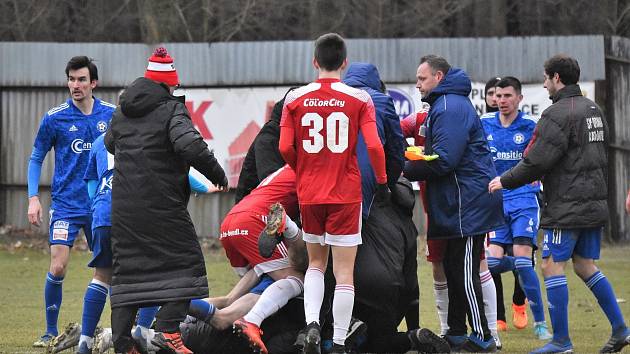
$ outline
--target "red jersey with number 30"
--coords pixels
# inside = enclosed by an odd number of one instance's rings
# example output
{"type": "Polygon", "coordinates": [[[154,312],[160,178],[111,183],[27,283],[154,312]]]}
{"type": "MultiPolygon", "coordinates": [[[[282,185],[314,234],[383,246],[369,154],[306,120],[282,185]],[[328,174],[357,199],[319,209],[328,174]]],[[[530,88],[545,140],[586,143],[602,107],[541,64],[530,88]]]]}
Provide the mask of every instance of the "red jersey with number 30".
{"type": "MultiPolygon", "coordinates": [[[[367,92],[347,86],[336,79],[320,79],[315,82],[292,91],[286,97],[280,126],[294,131],[295,161],[286,160],[290,164],[295,163],[297,182],[298,199],[300,204],[333,204],[361,202],[361,178],[356,155],[357,137],[362,126],[373,124],[375,133],[375,111],[371,98],[367,92]]],[[[379,183],[385,183],[384,158],[374,168],[379,183]]],[[[367,144],[368,137],[364,131],[367,144]]]]}

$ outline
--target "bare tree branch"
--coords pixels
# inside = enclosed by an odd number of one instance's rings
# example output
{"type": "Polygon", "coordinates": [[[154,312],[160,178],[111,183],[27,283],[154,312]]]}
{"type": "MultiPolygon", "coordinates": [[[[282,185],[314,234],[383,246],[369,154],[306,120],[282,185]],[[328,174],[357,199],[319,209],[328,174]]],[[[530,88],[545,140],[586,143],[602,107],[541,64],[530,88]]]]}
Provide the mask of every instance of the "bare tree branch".
{"type": "Polygon", "coordinates": [[[189,42],[193,42],[193,37],[190,31],[188,23],[184,15],[181,7],[180,6],[178,1],[175,1],[172,3],[183,25],[189,42]]]}

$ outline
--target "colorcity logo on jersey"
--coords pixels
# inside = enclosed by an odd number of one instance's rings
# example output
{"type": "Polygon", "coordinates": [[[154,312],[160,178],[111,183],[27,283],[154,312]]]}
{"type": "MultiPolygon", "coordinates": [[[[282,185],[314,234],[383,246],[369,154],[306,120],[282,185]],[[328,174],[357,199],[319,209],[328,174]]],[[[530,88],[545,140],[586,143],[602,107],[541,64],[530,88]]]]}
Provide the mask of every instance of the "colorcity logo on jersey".
{"type": "Polygon", "coordinates": [[[304,107],[344,107],[345,105],[345,101],[332,98],[328,100],[321,100],[317,98],[311,98],[309,99],[305,99],[303,103],[304,107]]]}
{"type": "Polygon", "coordinates": [[[509,160],[518,161],[522,159],[523,155],[523,153],[519,151],[497,151],[496,147],[491,147],[490,149],[493,156],[493,161],[502,160],[509,160]]]}
{"type": "Polygon", "coordinates": [[[74,139],[71,144],[71,148],[73,152],[79,154],[81,153],[85,150],[89,150],[91,149],[92,143],[82,141],[84,140],[82,139],[74,139]]]}

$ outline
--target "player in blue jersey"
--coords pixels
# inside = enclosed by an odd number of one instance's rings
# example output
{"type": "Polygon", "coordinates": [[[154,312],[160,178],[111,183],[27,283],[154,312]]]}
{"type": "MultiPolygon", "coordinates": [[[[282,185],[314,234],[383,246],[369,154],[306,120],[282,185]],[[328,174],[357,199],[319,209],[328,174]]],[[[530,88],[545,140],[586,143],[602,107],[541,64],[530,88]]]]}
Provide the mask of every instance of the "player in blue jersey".
{"type": "MultiPolygon", "coordinates": [[[[540,183],[536,181],[530,184],[511,190],[504,190],[503,195],[504,216],[507,223],[495,231],[490,237],[488,264],[493,275],[516,270],[520,284],[526,295],[535,320],[534,329],[535,336],[539,339],[546,340],[551,338],[545,320],[543,303],[539,281],[532,262],[532,253],[536,246],[536,240],[539,223],[539,208],[537,194],[540,190],[540,183]],[[513,256],[506,255],[506,248],[513,246],[513,256]]],[[[481,119],[492,154],[497,173],[501,174],[516,165],[522,158],[538,120],[518,110],[522,97],[520,80],[509,76],[500,80],[496,85],[495,95],[500,111],[484,114],[481,119]]]]}
{"type": "Polygon", "coordinates": [[[93,97],[92,92],[97,85],[98,79],[97,68],[90,58],[82,55],[70,59],[65,70],[71,98],[60,105],[51,109],[44,115],[35,140],[28,168],[28,218],[30,223],[39,227],[42,222],[42,209],[39,199],[38,187],[42,164],[47,153],[53,148],[55,152],[55,166],[51,189],[52,199],[50,211],[49,239],[51,259],[44,290],[46,319],[46,330],[43,336],[33,344],[38,347],[46,346],[58,333],[57,326],[58,315],[62,300],[62,285],[69,259],[70,250],[79,231],[82,227],[87,239],[91,243],[91,225],[90,202],[83,176],[88,160],[88,156],[93,140],[107,130],[115,106],[93,97]]]}

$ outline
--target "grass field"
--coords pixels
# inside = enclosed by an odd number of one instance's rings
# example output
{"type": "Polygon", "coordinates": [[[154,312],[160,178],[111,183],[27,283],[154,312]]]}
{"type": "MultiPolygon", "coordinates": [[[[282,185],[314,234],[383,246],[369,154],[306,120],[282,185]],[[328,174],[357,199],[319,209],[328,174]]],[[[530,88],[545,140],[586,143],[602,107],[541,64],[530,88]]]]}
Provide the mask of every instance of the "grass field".
{"type": "MultiPolygon", "coordinates": [[[[39,353],[44,351],[30,346],[33,341],[44,332],[43,290],[45,275],[48,268],[49,255],[43,251],[21,250],[11,253],[1,249],[0,257],[0,353],[39,353]]],[[[610,336],[610,330],[607,320],[599,308],[597,302],[584,284],[573,273],[569,273],[570,309],[570,331],[576,352],[581,353],[596,353],[610,336]]],[[[64,281],[64,298],[59,321],[60,331],[70,321],[80,322],[84,290],[91,277],[91,271],[85,267],[90,258],[87,252],[73,251],[67,277],[64,281]]],[[[599,264],[605,274],[612,281],[617,297],[630,300],[630,247],[608,247],[602,251],[602,260],[599,264]]],[[[212,295],[225,294],[237,280],[221,251],[212,251],[206,254],[206,263],[212,295]]],[[[433,329],[439,328],[434,306],[430,265],[424,261],[424,257],[419,257],[419,271],[421,295],[421,325],[433,329]]],[[[503,353],[521,353],[526,352],[542,344],[532,338],[531,326],[524,330],[516,330],[511,326],[508,332],[502,332],[503,353]]],[[[506,290],[506,302],[512,298],[507,289],[513,289],[513,276],[504,276],[504,286],[506,290]]],[[[620,305],[626,318],[630,318],[630,303],[623,301],[620,305]]],[[[109,327],[111,312],[106,308],[101,325],[109,327]]],[[[506,303],[508,322],[511,317],[511,305],[506,303]]]]}

